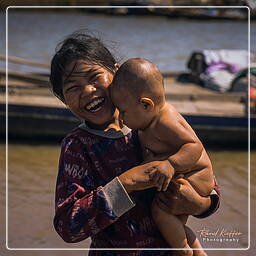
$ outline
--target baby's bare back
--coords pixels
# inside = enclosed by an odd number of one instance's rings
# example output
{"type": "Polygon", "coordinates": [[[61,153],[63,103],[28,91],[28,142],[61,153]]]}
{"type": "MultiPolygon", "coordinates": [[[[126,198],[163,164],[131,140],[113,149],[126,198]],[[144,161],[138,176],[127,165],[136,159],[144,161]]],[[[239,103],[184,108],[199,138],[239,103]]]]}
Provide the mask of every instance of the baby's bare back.
{"type": "MultiPolygon", "coordinates": [[[[183,173],[185,178],[190,181],[191,184],[200,195],[204,196],[208,195],[214,187],[213,172],[211,162],[207,153],[191,126],[186,121],[176,110],[173,106],[167,104],[166,106],[155,121],[146,129],[142,131],[139,131],[140,140],[145,152],[147,150],[154,154],[149,157],[152,159],[144,159],[147,160],[163,160],[173,156],[178,156],[182,154],[184,155],[184,164],[187,157],[193,157],[194,151],[192,147],[184,147],[185,143],[197,142],[201,147],[200,157],[192,164],[188,167],[187,165],[181,172],[176,172],[176,175],[182,173],[183,173]],[[162,129],[163,125],[165,129],[162,129]],[[183,145],[183,149],[181,149],[183,145]]],[[[145,153],[144,157],[148,157],[145,153]]]]}

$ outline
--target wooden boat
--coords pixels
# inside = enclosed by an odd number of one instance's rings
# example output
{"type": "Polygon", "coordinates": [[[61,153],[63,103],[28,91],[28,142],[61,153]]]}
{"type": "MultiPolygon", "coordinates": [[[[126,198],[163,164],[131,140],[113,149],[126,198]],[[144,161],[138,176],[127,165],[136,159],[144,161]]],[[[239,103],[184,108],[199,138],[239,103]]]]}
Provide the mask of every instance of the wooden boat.
{"type": "MultiPolygon", "coordinates": [[[[58,100],[52,95],[49,89],[47,76],[40,74],[26,74],[19,72],[9,70],[8,91],[8,102],[7,106],[5,95],[6,85],[4,79],[0,79],[0,121],[0,134],[3,139],[5,135],[7,126],[9,139],[28,139],[45,141],[49,142],[58,140],[59,141],[81,122],[58,100]]],[[[204,144],[215,147],[225,146],[226,147],[248,147],[249,130],[248,127],[249,122],[247,114],[245,112],[245,93],[220,93],[206,89],[192,83],[181,83],[177,82],[177,73],[165,73],[166,99],[177,108],[177,109],[192,126],[204,144]]],[[[251,130],[250,138],[252,147],[256,146],[256,117],[252,116],[250,120],[251,130]]],[[[0,76],[4,78],[5,74],[5,70],[0,70],[0,76]]],[[[26,64],[31,65],[31,63],[26,64]]]]}
{"type": "MultiPolygon", "coordinates": [[[[12,105],[8,105],[8,134],[10,138],[30,138],[46,140],[51,138],[56,139],[61,139],[80,123],[67,109],[49,107],[12,105]]],[[[244,117],[225,117],[221,116],[217,117],[209,116],[183,115],[194,129],[200,138],[205,144],[218,147],[219,146],[229,146],[246,147],[248,142],[248,118],[244,117]]],[[[6,130],[3,126],[5,119],[5,115],[4,110],[5,108],[1,103],[0,108],[0,119],[1,127],[0,132],[2,136],[6,130]]],[[[251,143],[255,146],[256,118],[251,118],[251,143]]]]}
{"type": "MultiPolygon", "coordinates": [[[[62,107],[38,105],[20,104],[12,104],[8,104],[8,115],[7,119],[8,135],[10,139],[29,139],[44,140],[48,141],[57,139],[60,140],[79,124],[80,122],[67,108],[62,107]]],[[[189,115],[185,114],[184,117],[194,129],[204,144],[211,146],[246,147],[248,146],[248,117],[233,117],[221,116],[199,115],[189,115]]],[[[5,127],[6,115],[6,105],[2,103],[0,105],[0,133],[3,137],[6,131],[5,127]]],[[[251,125],[251,145],[256,146],[256,118],[252,117],[250,121],[251,125]]]]}

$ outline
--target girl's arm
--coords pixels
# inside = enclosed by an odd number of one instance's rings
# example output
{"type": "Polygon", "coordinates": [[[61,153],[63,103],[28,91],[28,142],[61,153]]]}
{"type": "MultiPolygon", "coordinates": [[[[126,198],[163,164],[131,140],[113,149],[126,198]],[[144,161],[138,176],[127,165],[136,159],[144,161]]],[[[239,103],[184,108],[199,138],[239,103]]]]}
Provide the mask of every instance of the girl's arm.
{"type": "Polygon", "coordinates": [[[99,232],[114,222],[123,214],[135,205],[128,195],[122,184],[117,178],[102,186],[98,185],[100,182],[96,176],[96,171],[93,171],[88,160],[83,158],[84,154],[83,149],[79,144],[71,140],[65,140],[62,146],[59,165],[59,170],[57,179],[55,201],[55,209],[54,226],[59,235],[67,242],[72,243],[81,241],[99,232]]]}
{"type": "Polygon", "coordinates": [[[62,146],[59,165],[59,171],[57,179],[56,190],[54,226],[59,235],[67,242],[72,243],[81,241],[99,232],[117,220],[125,213],[135,206],[128,193],[137,190],[142,190],[156,186],[150,180],[150,171],[153,169],[167,169],[170,165],[168,161],[157,161],[132,168],[112,180],[106,184],[100,185],[101,181],[96,171],[92,169],[88,159],[84,159],[84,148],[79,145],[80,144],[71,139],[66,139],[62,146]]]}

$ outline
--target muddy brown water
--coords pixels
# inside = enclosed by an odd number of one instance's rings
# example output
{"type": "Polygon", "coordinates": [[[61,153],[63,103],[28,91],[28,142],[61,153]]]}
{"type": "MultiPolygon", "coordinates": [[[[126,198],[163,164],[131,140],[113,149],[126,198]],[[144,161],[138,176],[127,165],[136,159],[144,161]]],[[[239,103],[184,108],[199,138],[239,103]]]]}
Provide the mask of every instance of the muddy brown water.
{"type": "MultiPolygon", "coordinates": [[[[39,145],[9,144],[8,149],[8,236],[8,246],[11,248],[74,248],[87,248],[89,245],[89,239],[76,244],[67,244],[61,240],[53,228],[52,221],[54,213],[54,193],[59,151],[59,145],[39,145]]],[[[205,248],[246,248],[248,245],[248,152],[235,150],[237,151],[210,150],[209,153],[221,188],[222,196],[221,206],[218,212],[212,216],[202,220],[190,217],[189,221],[189,225],[196,233],[205,248]]],[[[5,186],[4,182],[5,178],[5,144],[0,144],[1,182],[1,244],[4,245],[5,241],[5,186]]],[[[48,252],[40,250],[31,252],[23,251],[10,251],[2,255],[86,255],[87,251],[52,251],[48,252]]],[[[242,254],[249,251],[209,251],[208,255],[256,255],[254,254],[242,254]]],[[[256,198],[255,193],[255,170],[251,169],[251,202],[255,205],[256,198]]],[[[256,166],[256,153],[254,150],[251,154],[251,165],[256,166]]],[[[252,238],[255,237],[255,233],[251,233],[252,238]]],[[[2,247],[0,252],[5,251],[2,247]]]]}

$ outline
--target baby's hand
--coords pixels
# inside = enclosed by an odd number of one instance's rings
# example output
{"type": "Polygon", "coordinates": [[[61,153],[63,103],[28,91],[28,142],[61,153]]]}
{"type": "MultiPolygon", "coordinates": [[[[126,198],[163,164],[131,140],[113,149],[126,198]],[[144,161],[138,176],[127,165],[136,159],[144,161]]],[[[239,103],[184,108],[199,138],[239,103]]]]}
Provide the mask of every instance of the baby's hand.
{"type": "Polygon", "coordinates": [[[170,170],[170,168],[166,169],[157,169],[153,170],[150,174],[150,178],[157,188],[158,191],[166,191],[171,180],[174,174],[174,170],[173,166],[170,170]]]}

